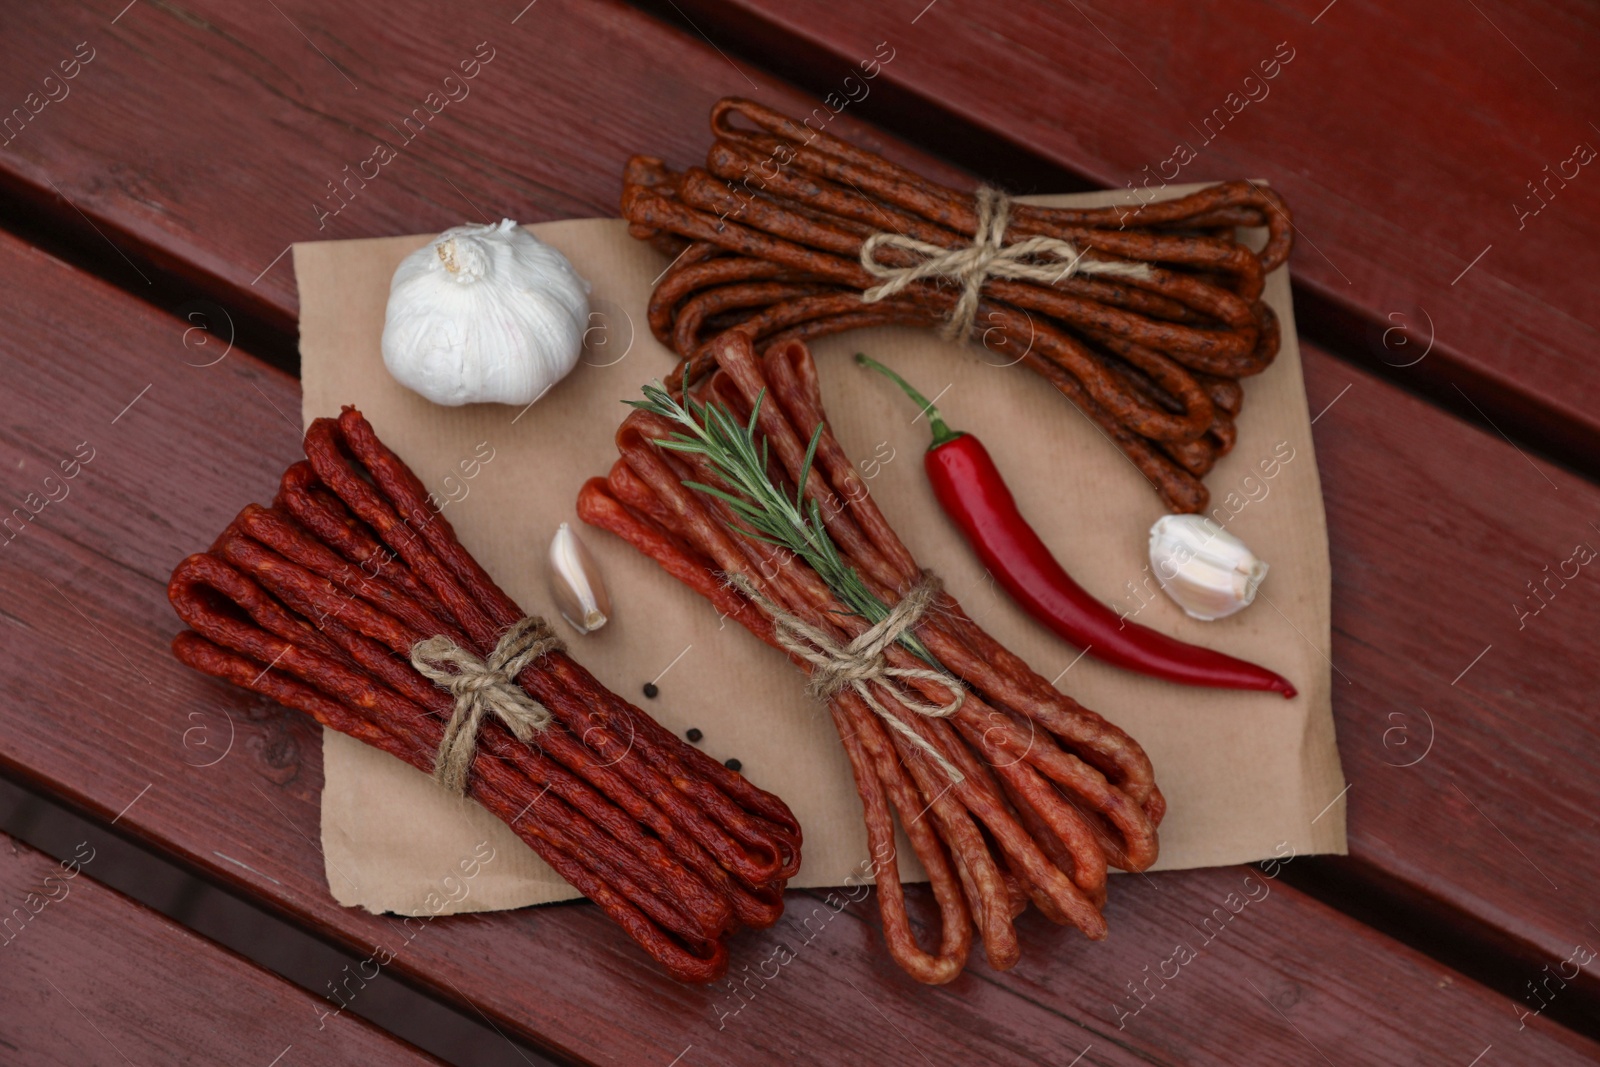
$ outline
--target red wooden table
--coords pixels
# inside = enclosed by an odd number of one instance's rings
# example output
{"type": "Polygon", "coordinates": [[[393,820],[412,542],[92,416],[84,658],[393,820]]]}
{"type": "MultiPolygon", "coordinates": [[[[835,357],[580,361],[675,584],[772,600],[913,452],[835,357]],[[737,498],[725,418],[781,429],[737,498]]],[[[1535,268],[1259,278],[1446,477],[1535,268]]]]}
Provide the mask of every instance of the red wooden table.
{"type": "MultiPolygon", "coordinates": [[[[806,2],[393,4],[378,8],[114,0],[101,6],[16,4],[7,13],[0,100],[20,108],[0,153],[0,279],[14,295],[1,345],[0,472],[18,501],[85,441],[94,455],[70,490],[0,548],[0,770],[313,935],[365,956],[386,920],[331,903],[317,849],[320,740],[303,718],[188,673],[165,650],[178,625],[161,595],[169,569],[249,500],[266,499],[299,443],[290,242],[431,231],[485,214],[530,220],[614,214],[622,160],[641,149],[686,166],[704,154],[709,103],[732,92],[803,113],[884,41],[895,57],[835,128],[947,181],[1055,191],[1167,177],[1177,140],[1202,149],[1171,181],[1264,177],[1288,195],[1301,233],[1292,268],[1334,565],[1335,710],[1348,786],[1351,857],[1293,862],[1254,909],[1131,1019],[1116,1008],[1182,932],[1239,884],[1247,868],[1162,874],[1117,884],[1103,946],[1024,921],[1024,962],[1004,975],[977,965],[950,987],[917,988],[883,957],[871,900],[846,912],[731,1019],[725,990],[675,986],[587,904],[447,919],[390,965],[410,985],[562,1060],[588,1063],[925,1062],[1172,1063],[1574,1063],[1600,1059],[1600,963],[1558,986],[1546,977],[1579,946],[1599,947],[1594,640],[1600,609],[1588,574],[1572,579],[1531,619],[1513,608],[1600,524],[1600,377],[1591,371],[1600,177],[1544,181],[1594,130],[1596,14],[1573,0],[1542,5],[1212,2],[1186,6],[919,2],[849,7],[806,2]],[[472,90],[335,214],[324,194],[480,42],[494,50],[472,90]]],[[[7,956],[0,1036],[22,1062],[105,1057],[33,982],[77,951],[64,920],[58,945],[7,956]]],[[[122,915],[104,935],[123,965],[141,955],[204,975],[251,966],[107,893],[122,915]]],[[[259,1027],[197,1035],[187,1054],[253,1063],[263,1030],[309,1048],[317,1018],[257,971],[259,1027]]],[[[75,1005],[96,1020],[170,1001],[155,973],[83,984],[75,1005]]],[[[735,957],[765,958],[774,943],[803,941],[815,897],[798,891],[778,928],[739,936],[735,957]]],[[[212,999],[238,1018],[242,984],[220,985],[212,999]]],[[[6,911],[27,889],[4,880],[6,911]]]]}
{"type": "Polygon", "coordinates": [[[8,1063],[201,1063],[226,1062],[425,1065],[437,1062],[350,1015],[327,1015],[322,1027],[305,1027],[303,1019],[324,1019],[324,1002],[98,884],[94,879],[97,850],[85,840],[59,863],[0,833],[0,886],[8,905],[1,939],[0,992],[8,1009],[1,1036],[8,1063]]]}

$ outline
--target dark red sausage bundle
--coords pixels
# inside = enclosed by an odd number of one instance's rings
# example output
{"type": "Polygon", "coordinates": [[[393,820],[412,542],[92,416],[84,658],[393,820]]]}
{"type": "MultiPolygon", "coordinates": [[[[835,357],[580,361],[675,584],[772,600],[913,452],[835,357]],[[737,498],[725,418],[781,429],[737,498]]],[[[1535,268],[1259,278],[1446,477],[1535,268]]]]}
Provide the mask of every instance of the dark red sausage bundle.
{"type": "MultiPolygon", "coordinates": [[[[411,666],[410,649],[421,640],[440,635],[482,658],[524,613],[464,549],[418,479],[378,438],[360,413],[348,406],[338,420],[318,419],[305,436],[306,461],[286,471],[274,507],[247,506],[208,551],[180,563],[169,582],[169,600],[190,629],[173,639],[174,652],[186,665],[265,695],[426,771],[431,771],[454,699],[411,666]]],[[[697,982],[713,981],[728,968],[724,935],[741,925],[768,927],[782,914],[784,884],[800,867],[800,827],[785,804],[679,739],[602,685],[562,650],[544,653],[519,673],[515,682],[554,716],[532,745],[521,743],[495,718],[483,721],[466,792],[503,820],[559,874],[604,910],[676,979],[697,982]]]]}
{"type": "MultiPolygon", "coordinates": [[[[1275,191],[1247,180],[1219,184],[1177,199],[1101,208],[1052,208],[1012,203],[1001,237],[1009,245],[1037,236],[1070,242],[1093,261],[1149,264],[1145,278],[1076,274],[1051,283],[995,278],[985,281],[969,339],[988,345],[999,359],[1025,363],[1080,407],[1133,462],[1174,512],[1203,512],[1209,499],[1202,479],[1233,445],[1243,394],[1241,379],[1264,370],[1279,352],[1277,318],[1261,299],[1265,275],[1287,260],[1294,233],[1287,206],[1275,191]],[[1237,227],[1263,227],[1270,235],[1259,253],[1236,239],[1237,227]]],[[[952,251],[974,245],[979,219],[973,198],[747,99],[726,98],[711,109],[713,141],[705,166],[676,173],[655,157],[635,156],[625,168],[622,210],[633,234],[675,258],[654,291],[648,313],[652,333],[698,370],[707,342],[736,325],[761,349],[865,326],[946,324],[962,292],[949,278],[926,278],[872,303],[862,297],[881,280],[862,265],[863,246],[877,234],[891,234],[952,251]]],[[[903,249],[881,249],[873,262],[894,268],[915,265],[916,255],[903,249]]]]}
{"type": "MultiPolygon", "coordinates": [[[[976,928],[991,966],[1002,970],[1016,964],[1021,949],[1012,921],[1031,902],[1050,918],[1098,939],[1106,934],[1103,907],[1108,866],[1142,871],[1155,861],[1164,802],[1145,751],[1122,730],[1060,692],[978,626],[952,597],[940,592],[911,634],[965,689],[964,699],[949,717],[931,717],[912,706],[947,702],[947,683],[923,680],[925,663],[897,643],[882,653],[903,678],[871,683],[871,694],[886,710],[871,709],[859,690],[834,691],[828,702],[862,800],[887,947],[897,963],[922,982],[947,983],[962,972],[976,928]],[[895,853],[894,814],[928,873],[943,921],[937,951],[919,947],[907,917],[895,853]]],[[[606,479],[592,478],[579,494],[579,517],[620,536],[767,643],[785,647],[774,623],[776,609],[844,644],[860,639],[870,624],[841,601],[812,567],[789,550],[741,533],[745,523],[719,492],[729,487],[702,455],[659,447],[681,428],[651,411],[635,410],[618,431],[619,458],[606,479]]],[[[762,434],[754,454],[770,456],[771,480],[787,500],[801,490],[843,558],[882,604],[894,604],[931,580],[883,518],[855,467],[828,428],[811,356],[802,342],[779,343],[759,358],[743,330],[729,330],[705,348],[714,371],[689,392],[696,405],[715,404],[762,434]],[[806,464],[807,440],[816,439],[815,466],[806,464]]],[[[815,675],[816,665],[790,648],[791,658],[815,675]]]]}

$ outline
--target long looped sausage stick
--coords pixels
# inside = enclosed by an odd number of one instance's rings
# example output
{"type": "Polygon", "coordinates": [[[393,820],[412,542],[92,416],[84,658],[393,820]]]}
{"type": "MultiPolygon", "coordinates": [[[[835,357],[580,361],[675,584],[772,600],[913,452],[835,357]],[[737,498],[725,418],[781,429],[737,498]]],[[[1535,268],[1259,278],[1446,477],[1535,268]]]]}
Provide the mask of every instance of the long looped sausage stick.
{"type": "MultiPolygon", "coordinates": [[[[1147,756],[1127,734],[1061,693],[982,631],[947,594],[917,625],[916,635],[937,661],[963,681],[967,700],[948,720],[932,720],[908,710],[906,699],[940,700],[935,682],[912,679],[910,697],[874,687],[889,713],[963,772],[956,783],[847,690],[829,701],[860,794],[876,871],[885,941],[894,960],[921,982],[948,982],[964,965],[974,927],[992,967],[1013,966],[1021,950],[1012,921],[1029,900],[1052,920],[1103,938],[1107,867],[1145,870],[1158,856],[1157,826],[1166,809],[1147,756]],[[910,932],[893,844],[896,816],[928,873],[942,917],[937,954],[923,949],[910,932]]],[[[657,448],[674,428],[658,415],[635,410],[617,431],[619,458],[606,479],[591,479],[578,496],[579,517],[620,536],[769,644],[780,648],[769,617],[729,580],[730,574],[764,600],[847,643],[868,623],[843,608],[812,568],[784,550],[738,534],[739,516],[725,500],[690,487],[720,482],[706,456],[657,448]]],[[[920,579],[920,566],[886,522],[827,424],[809,352],[793,342],[758,356],[746,331],[729,331],[709,340],[703,354],[712,369],[698,376],[678,374],[680,392],[702,404],[715,403],[756,426],[770,452],[770,473],[781,490],[812,502],[841,556],[885,603],[893,603],[920,579]],[[798,485],[814,435],[817,444],[804,483],[798,485]]],[[[883,653],[892,667],[921,663],[898,645],[883,653]]]]}
{"type": "MultiPolygon", "coordinates": [[[[1202,512],[1209,500],[1201,479],[1231,446],[1242,394],[1237,380],[1264,371],[1279,350],[1277,323],[1260,298],[1266,274],[1286,261],[1295,234],[1287,207],[1271,189],[1247,181],[1218,184],[1177,199],[1093,208],[1061,208],[1013,203],[1008,236],[1048,236],[1072,242],[1092,258],[1139,261],[1152,266],[1149,278],[1068,277],[1051,284],[990,278],[971,338],[1036,371],[1083,410],[1151,482],[1169,509],[1202,512]],[[1239,227],[1265,228],[1266,244],[1256,252],[1235,236],[1239,227]]],[[[713,106],[706,166],[677,173],[656,158],[635,156],[625,168],[622,208],[632,233],[679,257],[659,281],[648,310],[651,332],[685,359],[674,386],[705,373],[707,347],[719,334],[738,328],[763,350],[868,325],[940,325],[955,306],[956,293],[934,280],[920,280],[892,298],[864,305],[861,294],[878,282],[859,263],[863,243],[875,233],[895,232],[941,248],[960,249],[973,241],[978,219],[970,192],[941,186],[897,164],[745,99],[727,98],[713,106]]],[[[912,253],[885,247],[878,255],[889,266],[910,266],[912,253]]]]}

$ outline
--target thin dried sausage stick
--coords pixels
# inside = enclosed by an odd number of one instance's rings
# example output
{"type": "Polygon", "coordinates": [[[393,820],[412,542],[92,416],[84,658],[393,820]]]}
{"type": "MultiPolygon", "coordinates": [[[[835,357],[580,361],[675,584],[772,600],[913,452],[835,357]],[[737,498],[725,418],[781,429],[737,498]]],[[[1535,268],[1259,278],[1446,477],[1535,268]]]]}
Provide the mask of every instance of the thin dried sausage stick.
{"type": "MultiPolygon", "coordinates": [[[[797,829],[775,828],[768,819],[758,821],[727,798],[717,787],[661,753],[664,738],[687,753],[695,751],[659,728],[651,732],[648,718],[610,693],[562,652],[552,652],[520,673],[518,682],[571,729],[602,763],[610,761],[637,789],[655,802],[745,884],[754,889],[792,875],[798,864],[797,829]],[[613,752],[637,753],[641,759],[612,757],[613,752]],[[668,770],[684,772],[663,776],[662,765],[668,770]]],[[[522,613],[461,547],[446,519],[428,510],[422,487],[404,464],[381,444],[357,411],[348,408],[338,423],[318,419],[307,434],[307,452],[320,477],[412,567],[465,627],[479,656],[490,652],[502,627],[522,613]],[[345,444],[359,455],[372,479],[396,503],[393,507],[358,474],[344,451],[345,444]],[[421,521],[403,520],[395,507],[412,516],[425,515],[421,521]]],[[[781,802],[746,785],[749,793],[759,793],[768,814],[788,812],[781,802]]]]}
{"type": "MultiPolygon", "coordinates": [[[[366,669],[405,697],[448,719],[453,701],[400,658],[423,636],[371,606],[345,597],[326,597],[319,588],[317,577],[255,542],[236,535],[224,538],[219,550],[229,562],[250,575],[301,616],[320,619],[319,626],[366,669]],[[361,648],[362,641],[383,643],[389,651],[361,648]]],[[[680,861],[727,895],[736,892],[724,869],[694,840],[607,764],[598,763],[564,727],[552,727],[540,735],[538,750],[517,744],[499,730],[484,730],[479,745],[515,762],[535,759],[539,748],[579,777],[593,784],[593,790],[562,777],[553,782],[566,794],[584,790],[593,802],[579,808],[655,867],[665,869],[680,861]],[[630,816],[626,820],[608,807],[596,808],[607,797],[630,816]],[[661,840],[640,835],[635,823],[645,823],[661,840]],[[663,841],[676,858],[669,860],[661,849],[663,841]]],[[[726,927],[727,907],[714,899],[697,881],[685,878],[675,891],[707,926],[726,927]]],[[[746,910],[739,918],[750,926],[773,918],[770,907],[741,891],[732,899],[746,910]]],[[[566,773],[558,765],[555,771],[541,771],[541,782],[566,773]]]]}
{"type": "Polygon", "coordinates": [[[964,969],[970,949],[972,925],[958,880],[942,843],[922,816],[923,811],[914,788],[892,758],[873,758],[862,736],[876,737],[874,749],[880,757],[887,748],[879,725],[869,715],[859,726],[837,702],[830,709],[850,763],[862,802],[885,942],[892,958],[919,982],[939,985],[954,980],[964,969]],[[888,804],[892,800],[906,834],[929,877],[942,916],[939,954],[929,954],[918,945],[906,911],[903,885],[900,880],[896,842],[888,804]]]}
{"type": "MultiPolygon", "coordinates": [[[[324,726],[341,731],[417,766],[425,766],[431,755],[382,730],[314,688],[268,666],[220,647],[188,630],[174,637],[173,652],[180,661],[199,671],[263,695],[284,706],[304,712],[324,726]]],[[[597,876],[528,825],[512,827],[569,883],[595,902],[674,977],[680,981],[701,983],[713,981],[727,971],[727,947],[716,941],[709,956],[696,955],[671,938],[597,876]]],[[[520,812],[508,808],[501,796],[469,780],[469,788],[474,798],[509,825],[520,812]]]]}
{"type": "MultiPolygon", "coordinates": [[[[206,639],[297,677],[345,705],[372,709],[378,723],[408,723],[415,742],[407,759],[421,769],[431,769],[432,755],[443,732],[443,723],[397,693],[364,677],[343,654],[339,654],[327,637],[307,635],[304,623],[289,616],[248,578],[211,556],[190,556],[173,576],[171,600],[182,618],[206,639]],[[207,588],[248,611],[253,623],[245,622],[207,603],[207,588]],[[278,632],[294,633],[303,644],[278,632]]],[[[577,837],[587,843],[583,863],[625,894],[663,927],[693,938],[674,902],[643,890],[630,868],[639,862],[619,849],[581,814],[561,806],[554,810],[576,824],[577,837]]],[[[499,761],[487,757],[474,763],[475,772],[489,773],[502,767],[499,761]]]]}

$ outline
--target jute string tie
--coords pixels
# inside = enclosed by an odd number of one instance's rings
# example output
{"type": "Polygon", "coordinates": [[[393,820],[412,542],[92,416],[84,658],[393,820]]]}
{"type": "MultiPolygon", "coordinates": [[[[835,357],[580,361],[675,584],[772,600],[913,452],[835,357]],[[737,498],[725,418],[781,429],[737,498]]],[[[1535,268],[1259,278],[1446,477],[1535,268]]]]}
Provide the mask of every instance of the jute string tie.
{"type": "Polygon", "coordinates": [[[963,287],[960,298],[940,333],[948,340],[966,341],[974,326],[983,284],[991,277],[1055,284],[1078,273],[1137,278],[1152,278],[1151,267],[1145,263],[1090,258],[1071,241],[1040,235],[1005,245],[1004,238],[1009,222],[1011,198],[1000,190],[983,185],[975,195],[976,227],[971,245],[953,250],[897,233],[878,232],[862,243],[860,266],[884,282],[862,293],[863,303],[874,303],[900,292],[919,279],[946,277],[963,287]],[[898,268],[877,262],[877,251],[886,246],[922,255],[920,263],[898,268]]]}
{"type": "Polygon", "coordinates": [[[955,784],[964,781],[964,775],[933,745],[883,705],[874,693],[875,684],[891,692],[898,703],[915,713],[934,718],[948,718],[963,706],[967,694],[960,682],[945,672],[930,669],[890,666],[884,653],[918,622],[942,591],[942,582],[930,572],[924,571],[920,580],[883,619],[846,644],[840,644],[831,634],[780,608],[758,592],[746,576],[731,573],[728,580],[773,620],[775,638],[784,649],[812,666],[807,692],[817,700],[826,700],[844,689],[852,690],[892,730],[927,757],[955,784]],[[952,695],[944,704],[931,704],[912,696],[895,680],[923,679],[943,685],[952,695]]]}
{"type": "Polygon", "coordinates": [[[425,677],[454,696],[454,708],[439,745],[434,768],[434,779],[456,794],[463,794],[476,748],[477,735],[485,715],[491,713],[498,717],[520,741],[529,742],[551,722],[551,712],[517,685],[515,679],[524,667],[551,651],[564,651],[565,645],[542,618],[527,615],[506,631],[485,661],[441,634],[415,643],[410,650],[411,664],[425,677]]]}

